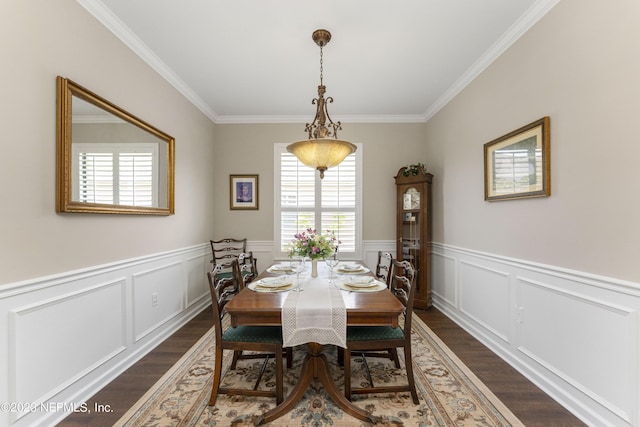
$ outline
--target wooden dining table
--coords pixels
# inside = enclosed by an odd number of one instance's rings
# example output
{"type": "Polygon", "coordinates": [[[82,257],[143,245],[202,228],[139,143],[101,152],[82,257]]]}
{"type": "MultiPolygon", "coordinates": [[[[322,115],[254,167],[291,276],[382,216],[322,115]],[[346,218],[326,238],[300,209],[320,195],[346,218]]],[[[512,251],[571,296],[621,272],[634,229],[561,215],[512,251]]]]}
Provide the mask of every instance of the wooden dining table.
{"type": "MultiPolygon", "coordinates": [[[[361,420],[375,424],[379,420],[377,416],[368,413],[348,400],[332,379],[330,371],[331,367],[325,355],[321,353],[323,344],[307,342],[308,352],[303,362],[299,380],[284,401],[256,419],[255,426],[270,422],[289,412],[303,396],[314,379],[318,379],[334,402],[345,412],[361,420]]],[[[346,312],[347,326],[386,326],[399,327],[399,316],[405,307],[388,289],[376,292],[342,291],[346,312]]],[[[281,326],[282,307],[289,292],[255,292],[245,287],[225,306],[232,327],[243,325],[281,326]]],[[[256,280],[275,275],[265,271],[256,280]]]]}

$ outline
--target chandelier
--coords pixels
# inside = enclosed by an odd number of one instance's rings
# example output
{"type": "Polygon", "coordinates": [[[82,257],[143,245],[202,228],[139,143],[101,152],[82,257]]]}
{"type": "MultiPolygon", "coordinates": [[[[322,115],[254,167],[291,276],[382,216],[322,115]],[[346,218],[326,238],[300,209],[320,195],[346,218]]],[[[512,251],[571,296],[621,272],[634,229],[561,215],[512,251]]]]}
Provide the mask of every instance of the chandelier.
{"type": "Polygon", "coordinates": [[[323,98],[327,88],[323,85],[323,47],[332,39],[329,31],[323,29],[315,30],[312,36],[313,40],[320,48],[320,84],[318,88],[318,98],[312,99],[312,104],[317,105],[315,117],[312,123],[307,123],[305,129],[308,134],[308,139],[295,142],[287,146],[287,150],[294,155],[305,165],[317,169],[320,173],[320,179],[324,178],[324,173],[327,169],[338,165],[350,154],[356,151],[356,146],[350,142],[337,138],[337,131],[342,129],[340,122],[334,123],[330,117],[327,108],[327,103],[333,103],[333,97],[323,98]]]}

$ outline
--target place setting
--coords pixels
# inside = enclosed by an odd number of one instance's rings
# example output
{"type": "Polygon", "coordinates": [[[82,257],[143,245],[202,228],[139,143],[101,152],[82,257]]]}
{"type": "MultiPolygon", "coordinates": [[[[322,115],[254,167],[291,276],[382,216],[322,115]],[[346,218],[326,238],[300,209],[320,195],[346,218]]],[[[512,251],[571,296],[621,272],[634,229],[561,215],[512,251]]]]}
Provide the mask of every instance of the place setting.
{"type": "Polygon", "coordinates": [[[270,277],[266,277],[249,283],[247,286],[250,290],[257,292],[282,292],[290,290],[294,287],[295,283],[291,276],[282,275],[284,276],[270,277]]]}
{"type": "Polygon", "coordinates": [[[340,262],[334,269],[336,273],[341,274],[354,274],[354,275],[367,273],[371,271],[366,267],[361,264],[353,262],[340,262]]]}
{"type": "Polygon", "coordinates": [[[386,283],[377,280],[373,277],[369,276],[339,276],[337,280],[334,281],[334,285],[339,289],[354,292],[377,292],[386,289],[387,287],[386,283]]]}
{"type": "Polygon", "coordinates": [[[282,263],[280,264],[274,264],[267,268],[267,272],[274,274],[290,274],[294,273],[294,270],[290,263],[282,263]]]}

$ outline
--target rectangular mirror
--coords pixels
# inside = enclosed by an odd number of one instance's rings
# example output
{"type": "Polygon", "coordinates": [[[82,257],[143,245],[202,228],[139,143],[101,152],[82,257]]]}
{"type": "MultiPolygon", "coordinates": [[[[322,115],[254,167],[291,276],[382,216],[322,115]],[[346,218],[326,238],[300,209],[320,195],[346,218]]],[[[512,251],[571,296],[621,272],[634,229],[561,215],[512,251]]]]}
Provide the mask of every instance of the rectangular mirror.
{"type": "Polygon", "coordinates": [[[174,214],[174,138],[70,80],[57,76],[57,184],[56,211],[63,212],[169,215],[174,214]]]}

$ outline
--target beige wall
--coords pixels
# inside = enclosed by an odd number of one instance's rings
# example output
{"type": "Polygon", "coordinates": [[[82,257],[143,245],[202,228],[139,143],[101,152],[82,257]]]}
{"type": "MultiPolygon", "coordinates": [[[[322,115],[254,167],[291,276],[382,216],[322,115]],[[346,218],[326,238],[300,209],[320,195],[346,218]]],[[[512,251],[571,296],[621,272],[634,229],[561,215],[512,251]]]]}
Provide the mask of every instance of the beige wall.
{"type": "Polygon", "coordinates": [[[446,244],[628,280],[640,281],[638,262],[640,258],[640,195],[636,178],[640,153],[637,125],[640,110],[640,2],[629,0],[606,2],[598,0],[563,0],[427,124],[428,156],[435,177],[434,200],[435,211],[434,240],[446,244]],[[483,144],[546,115],[551,117],[551,169],[552,195],[548,198],[494,202],[483,201],[483,144]]]}
{"type": "Polygon", "coordinates": [[[214,126],[208,119],[76,2],[59,0],[40,2],[3,0],[0,16],[0,50],[3,60],[0,76],[3,82],[0,110],[3,126],[0,201],[0,285],[22,280],[200,244],[205,241],[212,230],[211,212],[213,201],[211,190],[213,176],[208,159],[212,158],[214,126]],[[176,215],[167,217],[67,214],[56,214],[55,209],[55,147],[56,75],[69,78],[95,92],[174,137],[176,141],[176,215]]]}
{"type": "MultiPolygon", "coordinates": [[[[274,143],[286,143],[305,139],[304,124],[233,124],[229,125],[216,125],[216,142],[214,152],[216,206],[214,210],[215,239],[230,236],[248,236],[250,240],[273,241],[273,193],[274,143]],[[229,210],[229,174],[260,174],[260,209],[256,211],[229,210]]],[[[345,123],[339,137],[363,144],[363,161],[364,165],[363,180],[363,239],[368,240],[395,240],[395,186],[394,177],[402,166],[410,163],[423,162],[430,168],[431,162],[424,155],[424,124],[353,124],[345,123]]]]}
{"type": "MultiPolygon", "coordinates": [[[[243,235],[260,242],[273,239],[273,144],[304,138],[303,124],[255,125],[215,125],[74,1],[33,2],[5,0],[0,18],[0,50],[8,66],[0,67],[0,76],[5,83],[0,108],[3,125],[3,155],[0,226],[0,284],[91,266],[203,243],[212,236],[243,235]],[[169,217],[137,217],[55,213],[55,75],[70,78],[176,137],[176,215],[169,217]],[[256,173],[260,175],[260,211],[230,211],[229,207],[229,173],[256,173]]],[[[635,125],[640,108],[640,45],[640,3],[630,0],[612,2],[563,0],[436,116],[425,124],[344,124],[343,137],[364,144],[364,240],[394,240],[395,199],[394,175],[402,165],[422,161],[434,176],[434,240],[446,244],[630,280],[638,281],[640,198],[633,178],[640,152],[635,125]],[[483,201],[482,144],[545,115],[551,116],[552,190],[551,198],[489,203],[483,201]]]]}

